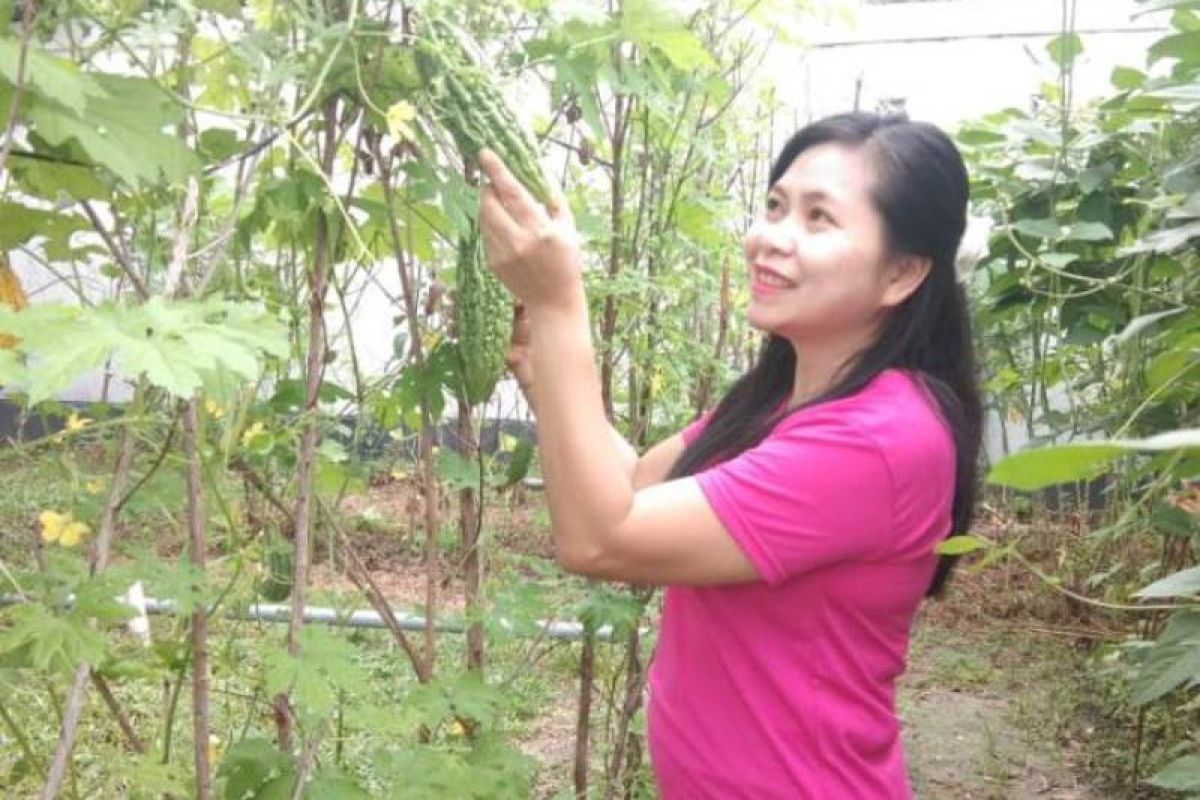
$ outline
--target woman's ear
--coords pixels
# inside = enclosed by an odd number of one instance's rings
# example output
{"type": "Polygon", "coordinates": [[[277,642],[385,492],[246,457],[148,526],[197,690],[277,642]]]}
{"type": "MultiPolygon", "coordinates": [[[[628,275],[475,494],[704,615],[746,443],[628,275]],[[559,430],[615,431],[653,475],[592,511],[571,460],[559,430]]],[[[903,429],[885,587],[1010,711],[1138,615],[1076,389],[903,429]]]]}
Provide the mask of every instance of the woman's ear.
{"type": "Polygon", "coordinates": [[[928,275],[932,266],[931,258],[924,256],[902,255],[893,258],[886,268],[884,293],[882,299],[882,304],[887,307],[895,307],[901,304],[916,291],[928,275]]]}

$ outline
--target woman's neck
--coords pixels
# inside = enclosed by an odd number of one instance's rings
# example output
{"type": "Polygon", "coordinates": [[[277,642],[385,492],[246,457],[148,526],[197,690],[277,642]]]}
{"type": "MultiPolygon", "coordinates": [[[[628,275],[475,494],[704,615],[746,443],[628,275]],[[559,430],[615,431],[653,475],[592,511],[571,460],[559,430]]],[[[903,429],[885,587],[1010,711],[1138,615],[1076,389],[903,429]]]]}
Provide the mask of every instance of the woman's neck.
{"type": "Polygon", "coordinates": [[[823,343],[819,346],[812,343],[800,343],[793,340],[792,345],[796,354],[796,365],[792,395],[788,406],[792,408],[807,402],[828,392],[842,375],[843,369],[868,346],[871,340],[867,336],[864,341],[852,340],[842,340],[835,343],[823,343]]]}

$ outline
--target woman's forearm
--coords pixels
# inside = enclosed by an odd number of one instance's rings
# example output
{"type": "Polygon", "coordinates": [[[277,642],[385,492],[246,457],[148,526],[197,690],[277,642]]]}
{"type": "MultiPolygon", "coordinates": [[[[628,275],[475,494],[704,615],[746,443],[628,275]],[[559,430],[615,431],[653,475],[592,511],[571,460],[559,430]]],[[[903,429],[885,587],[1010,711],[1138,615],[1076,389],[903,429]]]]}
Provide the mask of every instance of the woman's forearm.
{"type": "Polygon", "coordinates": [[[573,307],[540,309],[531,320],[534,375],[538,376],[534,393],[538,417],[538,446],[559,559],[567,568],[582,571],[602,553],[609,533],[625,518],[633,502],[633,469],[636,465],[636,453],[613,430],[604,413],[587,316],[586,302],[581,291],[573,307]]]}
{"type": "MultiPolygon", "coordinates": [[[[634,480],[638,463],[640,457],[635,449],[609,421],[608,428],[621,460],[622,471],[627,474],[632,485],[634,480]]],[[[537,417],[537,406],[534,397],[535,390],[532,384],[526,383],[520,383],[520,388],[528,406],[536,421],[537,417]]]]}

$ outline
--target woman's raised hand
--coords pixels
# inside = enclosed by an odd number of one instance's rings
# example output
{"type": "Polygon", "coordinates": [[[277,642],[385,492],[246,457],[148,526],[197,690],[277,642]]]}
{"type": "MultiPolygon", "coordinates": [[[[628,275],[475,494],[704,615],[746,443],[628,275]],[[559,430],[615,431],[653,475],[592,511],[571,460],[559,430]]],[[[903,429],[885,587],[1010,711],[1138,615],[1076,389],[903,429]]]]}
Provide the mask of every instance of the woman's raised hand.
{"type": "Polygon", "coordinates": [[[539,204],[517,180],[494,153],[485,149],[479,153],[479,163],[488,180],[480,195],[480,228],[489,267],[531,314],[550,309],[572,309],[583,296],[582,262],[575,225],[564,198],[555,195],[548,208],[539,204]]]}

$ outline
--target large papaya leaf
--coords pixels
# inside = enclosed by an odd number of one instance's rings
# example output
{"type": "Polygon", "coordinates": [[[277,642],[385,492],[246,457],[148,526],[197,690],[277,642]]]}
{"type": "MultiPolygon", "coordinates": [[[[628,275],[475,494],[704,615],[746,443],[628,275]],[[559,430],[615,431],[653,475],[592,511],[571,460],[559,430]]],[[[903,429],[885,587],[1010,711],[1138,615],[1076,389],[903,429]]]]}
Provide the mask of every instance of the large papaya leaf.
{"type": "MultiPolygon", "coordinates": [[[[182,119],[184,108],[151,80],[137,77],[83,72],[69,60],[55,57],[32,45],[27,55],[24,99],[19,112],[32,127],[36,145],[55,152],[76,146],[92,164],[104,167],[126,183],[156,182],[163,177],[177,183],[199,168],[199,158],[178,138],[163,131],[182,119]]],[[[13,38],[0,38],[0,99],[9,96],[16,81],[20,46],[13,38]]]]}
{"type": "Polygon", "coordinates": [[[163,128],[178,121],[183,110],[153,82],[140,78],[99,74],[92,77],[103,90],[103,95],[87,97],[85,114],[80,115],[49,102],[35,102],[28,110],[28,115],[40,137],[54,147],[74,140],[94,163],[105,167],[128,183],[157,182],[162,175],[172,182],[180,182],[199,167],[199,159],[179,138],[163,132],[163,128]]]}
{"type": "Polygon", "coordinates": [[[20,340],[15,348],[26,356],[27,369],[15,370],[10,363],[0,377],[8,386],[28,393],[31,403],[53,397],[85,372],[111,361],[127,375],[144,375],[150,383],[178,397],[188,397],[202,385],[231,373],[248,381],[258,376],[263,354],[283,357],[287,351],[286,329],[277,319],[256,307],[218,300],[169,302],[156,297],[141,306],[108,303],[92,308],[37,304],[18,313],[5,309],[0,310],[0,329],[20,340]]]}
{"type": "MultiPolygon", "coordinates": [[[[71,61],[53,57],[32,43],[26,55],[26,70],[25,83],[27,96],[41,98],[54,103],[66,110],[81,116],[85,114],[88,100],[104,97],[104,90],[89,74],[81,72],[71,61]]],[[[0,81],[15,85],[17,81],[21,44],[16,38],[0,38],[0,81]]]]}

